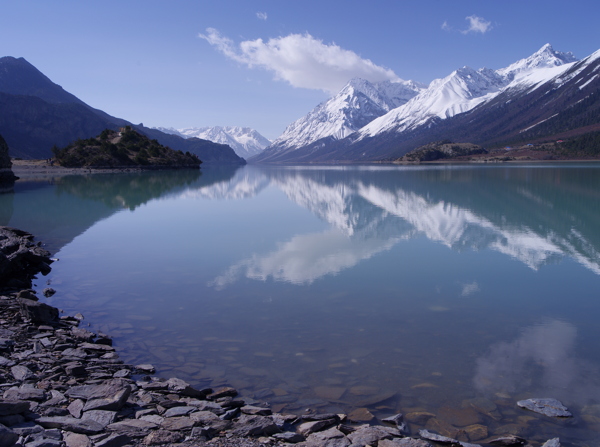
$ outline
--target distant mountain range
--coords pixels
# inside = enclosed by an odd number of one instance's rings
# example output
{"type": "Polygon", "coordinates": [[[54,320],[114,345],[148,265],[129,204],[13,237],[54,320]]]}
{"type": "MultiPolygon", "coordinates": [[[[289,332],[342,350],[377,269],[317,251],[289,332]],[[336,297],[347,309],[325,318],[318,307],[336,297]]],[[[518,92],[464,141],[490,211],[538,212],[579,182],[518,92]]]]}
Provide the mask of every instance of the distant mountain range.
{"type": "Polygon", "coordinates": [[[272,143],[270,141],[255,130],[247,127],[227,126],[224,127],[216,126],[214,127],[204,127],[200,128],[196,127],[176,129],[172,128],[157,127],[156,129],[162,132],[169,134],[177,135],[184,138],[198,138],[203,139],[217,143],[229,145],[235,152],[240,157],[247,159],[260,153],[272,143]]]}
{"type": "Polygon", "coordinates": [[[53,82],[22,58],[0,57],[0,133],[9,145],[11,156],[26,158],[50,158],[52,145],[62,147],[77,139],[94,137],[106,128],[115,129],[127,125],[171,148],[195,154],[205,163],[244,163],[243,157],[254,163],[337,163],[385,161],[396,160],[415,148],[438,141],[475,144],[490,149],[511,145],[522,145],[583,137],[592,141],[600,141],[600,50],[579,61],[570,53],[557,52],[548,44],[530,56],[499,70],[460,68],[444,78],[432,81],[428,86],[411,81],[372,83],[362,79],[352,79],[339,93],[287,127],[281,136],[271,143],[254,130],[240,127],[170,128],[146,128],[141,124],[135,125],[91,107],[53,82]]]}
{"type": "Polygon", "coordinates": [[[23,58],[4,57],[0,59],[0,132],[9,146],[11,156],[25,158],[50,158],[52,154],[51,149],[54,145],[62,147],[78,139],[84,139],[96,136],[105,129],[115,130],[123,126],[129,125],[150,138],[173,149],[196,154],[204,163],[222,163],[241,164],[246,163],[228,146],[197,138],[184,138],[145,127],[141,124],[135,125],[123,119],[111,116],[100,110],[91,107],[53,82],[23,58]]]}
{"type": "Polygon", "coordinates": [[[600,130],[600,50],[579,61],[570,53],[557,52],[548,43],[531,56],[498,70],[462,68],[426,86],[409,81],[375,84],[354,78],[337,95],[319,105],[304,117],[289,125],[282,135],[260,154],[252,158],[251,162],[277,163],[383,161],[397,159],[416,147],[435,141],[448,140],[494,147],[572,137],[600,130]]]}

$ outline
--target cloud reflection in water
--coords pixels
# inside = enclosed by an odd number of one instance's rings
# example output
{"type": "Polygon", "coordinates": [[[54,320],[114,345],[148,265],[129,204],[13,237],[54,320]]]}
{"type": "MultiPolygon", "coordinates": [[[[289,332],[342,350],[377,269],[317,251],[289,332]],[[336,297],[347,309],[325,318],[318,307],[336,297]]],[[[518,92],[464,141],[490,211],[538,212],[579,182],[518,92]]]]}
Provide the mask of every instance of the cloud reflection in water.
{"type": "Polygon", "coordinates": [[[555,319],[548,319],[542,323],[523,329],[521,335],[512,342],[500,342],[491,346],[488,354],[479,358],[476,363],[476,372],[474,378],[474,385],[479,392],[488,395],[503,393],[514,395],[526,390],[533,393],[539,393],[538,397],[551,397],[567,399],[571,402],[577,401],[582,404],[600,398],[600,379],[598,366],[574,356],[577,334],[577,328],[571,323],[555,319]]]}

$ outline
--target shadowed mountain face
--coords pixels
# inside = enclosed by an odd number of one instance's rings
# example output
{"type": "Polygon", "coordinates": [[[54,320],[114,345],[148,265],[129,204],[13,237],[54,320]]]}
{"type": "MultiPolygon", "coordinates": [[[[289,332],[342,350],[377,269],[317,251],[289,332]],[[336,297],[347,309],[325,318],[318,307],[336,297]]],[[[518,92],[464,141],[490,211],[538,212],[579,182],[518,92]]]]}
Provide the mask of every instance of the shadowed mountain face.
{"type": "MultiPolygon", "coordinates": [[[[132,124],[125,120],[111,116],[100,110],[91,107],[53,82],[23,58],[4,57],[0,59],[0,134],[4,135],[13,157],[42,159],[52,157],[51,148],[55,145],[63,147],[77,139],[84,139],[93,137],[105,129],[116,130],[120,127],[132,124]]],[[[229,146],[216,144],[206,140],[194,139],[187,140],[183,138],[147,128],[140,124],[134,128],[152,139],[157,139],[160,143],[173,149],[196,154],[204,163],[244,164],[244,160],[237,156],[229,146]]]]}

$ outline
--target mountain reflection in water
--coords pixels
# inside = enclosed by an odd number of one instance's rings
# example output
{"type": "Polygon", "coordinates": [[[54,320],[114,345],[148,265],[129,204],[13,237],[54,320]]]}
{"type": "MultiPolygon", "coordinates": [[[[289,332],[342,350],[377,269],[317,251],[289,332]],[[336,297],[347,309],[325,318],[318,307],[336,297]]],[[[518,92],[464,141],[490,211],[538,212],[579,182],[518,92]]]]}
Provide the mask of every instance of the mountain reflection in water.
{"type": "Polygon", "coordinates": [[[330,231],[311,234],[297,235],[280,245],[279,250],[268,253],[257,253],[236,263],[211,283],[220,289],[241,276],[259,280],[270,278],[298,284],[310,283],[326,274],[334,274],[391,247],[401,240],[422,236],[456,250],[494,250],[518,260],[535,270],[546,264],[557,262],[563,257],[569,257],[600,275],[600,238],[593,225],[600,222],[600,183],[594,170],[583,168],[575,172],[551,167],[540,167],[536,169],[487,167],[459,169],[448,167],[420,169],[413,167],[407,169],[365,168],[318,169],[266,168],[250,166],[237,172],[231,180],[196,190],[187,190],[184,195],[206,199],[242,199],[254,196],[270,185],[277,187],[291,200],[330,224],[330,231]],[[572,200],[574,191],[581,200],[572,200]]]}

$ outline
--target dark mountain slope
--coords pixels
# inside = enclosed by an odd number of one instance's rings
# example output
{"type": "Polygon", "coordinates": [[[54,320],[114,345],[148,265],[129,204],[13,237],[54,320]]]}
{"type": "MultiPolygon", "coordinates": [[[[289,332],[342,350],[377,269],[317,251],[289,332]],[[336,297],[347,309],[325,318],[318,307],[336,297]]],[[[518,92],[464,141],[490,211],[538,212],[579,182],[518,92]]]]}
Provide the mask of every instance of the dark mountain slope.
{"type": "Polygon", "coordinates": [[[177,136],[165,134],[157,130],[146,128],[141,125],[136,126],[125,120],[114,117],[102,111],[91,107],[53,82],[23,58],[4,57],[0,59],[0,131],[9,146],[11,156],[23,158],[48,158],[52,156],[51,149],[54,145],[62,147],[78,139],[84,139],[96,136],[104,129],[116,130],[124,126],[131,125],[146,136],[174,149],[195,154],[204,162],[213,163],[241,164],[245,163],[229,146],[217,144],[204,140],[191,141],[177,136]]]}

